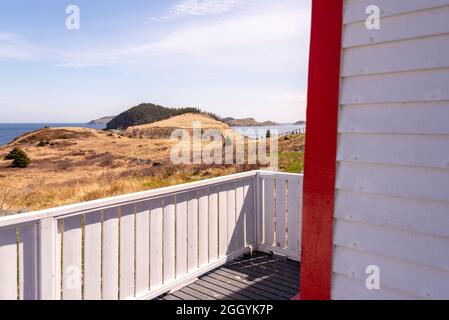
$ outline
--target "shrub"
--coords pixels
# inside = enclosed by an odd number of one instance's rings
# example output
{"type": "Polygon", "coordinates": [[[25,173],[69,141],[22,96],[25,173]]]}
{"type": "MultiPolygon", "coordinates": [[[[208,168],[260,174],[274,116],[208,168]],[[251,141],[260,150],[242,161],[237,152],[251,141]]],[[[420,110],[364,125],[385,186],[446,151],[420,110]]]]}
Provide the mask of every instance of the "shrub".
{"type": "Polygon", "coordinates": [[[5,158],[7,160],[13,160],[11,167],[16,168],[24,168],[28,167],[31,161],[30,159],[24,151],[19,148],[15,147],[5,158]]]}
{"type": "Polygon", "coordinates": [[[49,142],[45,141],[43,141],[41,140],[37,145],[37,147],[46,147],[44,146],[49,145],[49,142]]]}

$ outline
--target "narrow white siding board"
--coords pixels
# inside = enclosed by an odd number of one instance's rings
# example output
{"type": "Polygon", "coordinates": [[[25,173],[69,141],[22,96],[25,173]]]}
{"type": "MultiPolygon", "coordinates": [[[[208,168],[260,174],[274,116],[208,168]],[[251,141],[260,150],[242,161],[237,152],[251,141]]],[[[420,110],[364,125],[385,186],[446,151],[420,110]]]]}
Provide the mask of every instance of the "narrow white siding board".
{"type": "Polygon", "coordinates": [[[163,229],[163,202],[160,198],[158,199],[150,200],[149,204],[150,210],[150,287],[152,290],[160,287],[163,283],[163,233],[161,232],[163,229]]]}
{"type": "Polygon", "coordinates": [[[17,300],[17,251],[16,228],[2,228],[0,231],[0,294],[0,300],[17,300]]]}
{"type": "Polygon", "coordinates": [[[103,300],[117,300],[118,296],[118,274],[119,242],[118,235],[119,233],[118,208],[112,208],[104,210],[103,237],[103,300]]]}
{"type": "Polygon", "coordinates": [[[150,222],[149,201],[144,201],[136,204],[136,276],[136,296],[140,296],[146,293],[149,289],[150,250],[149,246],[150,242],[150,222]]]}
{"type": "Polygon", "coordinates": [[[199,262],[198,261],[198,205],[197,192],[193,190],[189,195],[190,199],[188,203],[188,271],[192,272],[198,269],[199,262]]]}
{"type": "Polygon", "coordinates": [[[344,275],[334,273],[332,277],[333,286],[332,289],[332,298],[335,300],[418,300],[420,297],[387,288],[381,288],[381,290],[367,290],[365,280],[348,277],[344,275]]]}
{"type": "Polygon", "coordinates": [[[381,10],[381,16],[386,17],[406,13],[449,5],[449,0],[404,0],[364,0],[345,0],[344,5],[344,24],[347,24],[356,22],[365,21],[367,17],[366,8],[371,5],[377,5],[381,10]]]}
{"type": "Polygon", "coordinates": [[[381,288],[388,288],[398,290],[407,293],[412,293],[424,299],[449,299],[449,293],[447,289],[449,286],[449,273],[445,271],[417,264],[410,263],[403,260],[396,259],[342,247],[336,246],[334,249],[334,254],[333,271],[338,274],[342,274],[357,279],[366,280],[367,276],[365,272],[368,266],[375,265],[380,268],[380,282],[381,288]]]}
{"type": "Polygon", "coordinates": [[[209,242],[209,262],[212,262],[218,259],[218,235],[219,231],[218,227],[218,197],[217,188],[213,187],[209,189],[210,194],[209,195],[209,216],[208,214],[209,226],[208,236],[209,242]]]}
{"type": "Polygon", "coordinates": [[[400,134],[449,134],[449,102],[426,102],[393,104],[389,104],[342,106],[340,110],[339,133],[367,133],[400,134]]]}
{"type": "Polygon", "coordinates": [[[164,234],[164,255],[164,283],[171,281],[175,279],[176,272],[175,259],[175,252],[176,248],[175,243],[175,225],[176,221],[175,214],[175,201],[174,197],[170,197],[165,199],[164,206],[164,226],[163,230],[164,234]]]}
{"type": "Polygon", "coordinates": [[[302,198],[300,194],[300,184],[296,181],[289,181],[288,184],[288,247],[289,251],[294,252],[299,252],[300,248],[300,235],[301,231],[300,218],[302,210],[300,210],[300,198],[302,198]]]}
{"type": "Polygon", "coordinates": [[[236,233],[235,235],[236,227],[236,198],[235,185],[229,185],[229,187],[227,198],[227,233],[228,243],[227,254],[232,254],[236,249],[236,233]]]}
{"type": "Polygon", "coordinates": [[[37,271],[38,257],[37,228],[37,224],[34,223],[20,226],[19,231],[19,282],[20,300],[36,300],[38,297],[38,269],[37,271]]]}
{"type": "Polygon", "coordinates": [[[410,135],[366,134],[343,134],[339,136],[339,146],[337,159],[340,161],[355,161],[376,163],[383,164],[391,164],[429,167],[445,169],[449,169],[449,135],[410,135]]]}
{"type": "Polygon", "coordinates": [[[449,67],[449,34],[439,35],[439,36],[406,40],[408,41],[393,42],[376,45],[350,48],[345,50],[342,61],[342,76],[345,77],[359,75],[365,75],[406,71],[449,67]]]}
{"type": "Polygon", "coordinates": [[[344,78],[341,83],[342,91],[340,99],[342,105],[353,104],[364,104],[421,101],[419,102],[440,101],[444,101],[449,100],[449,69],[418,71],[379,75],[344,78]]]}
{"type": "Polygon", "coordinates": [[[63,251],[63,300],[82,300],[82,232],[81,215],[76,216],[64,219],[63,251]]]}
{"type": "Polygon", "coordinates": [[[185,194],[181,194],[176,197],[176,274],[177,278],[187,274],[188,269],[187,262],[188,245],[187,232],[187,217],[188,213],[187,200],[188,200],[185,194]]]}
{"type": "Polygon", "coordinates": [[[373,225],[398,228],[404,230],[434,235],[444,237],[449,237],[449,204],[439,202],[427,201],[395,197],[343,190],[336,190],[335,217],[373,225]]]}
{"type": "Polygon", "coordinates": [[[264,236],[265,243],[268,247],[274,245],[274,225],[275,227],[274,220],[275,205],[274,188],[274,179],[270,178],[264,178],[264,214],[265,218],[264,223],[265,227],[264,236]]]}
{"type": "Polygon", "coordinates": [[[102,278],[101,273],[101,257],[102,243],[101,228],[102,230],[101,221],[101,212],[85,213],[84,259],[84,300],[101,300],[102,296],[101,289],[101,282],[102,278]]]}
{"type": "Polygon", "coordinates": [[[341,189],[386,195],[437,201],[449,203],[449,169],[440,169],[400,166],[384,165],[364,164],[352,162],[340,162],[338,166],[336,188],[341,189]]]}
{"type": "Polygon", "coordinates": [[[285,178],[277,178],[276,181],[276,236],[275,240],[277,246],[281,248],[285,248],[286,244],[287,232],[286,225],[287,213],[286,204],[287,200],[286,191],[286,186],[287,186],[285,178]]]}
{"type": "Polygon", "coordinates": [[[198,203],[198,229],[199,227],[198,234],[198,244],[199,248],[198,253],[198,259],[199,267],[201,267],[208,264],[209,250],[208,242],[209,242],[208,236],[209,236],[208,232],[209,228],[209,216],[208,218],[209,213],[208,206],[209,206],[208,191],[207,189],[201,189],[198,193],[199,200],[198,203]]]}
{"type": "Polygon", "coordinates": [[[353,222],[341,219],[337,219],[335,225],[334,244],[376,254],[384,255],[389,257],[401,259],[410,262],[438,268],[449,271],[449,238],[439,237],[395,229],[353,222]]]}
{"type": "Polygon", "coordinates": [[[223,191],[220,191],[219,194],[218,222],[219,226],[218,231],[218,240],[219,258],[225,257],[228,251],[228,211],[227,204],[228,206],[227,194],[227,190],[223,191]]]}
{"type": "Polygon", "coordinates": [[[426,10],[388,17],[381,18],[381,30],[371,30],[366,28],[365,21],[352,24],[348,24],[343,27],[343,48],[388,42],[435,35],[440,34],[449,33],[449,25],[447,22],[449,19],[449,6],[426,10]]]}

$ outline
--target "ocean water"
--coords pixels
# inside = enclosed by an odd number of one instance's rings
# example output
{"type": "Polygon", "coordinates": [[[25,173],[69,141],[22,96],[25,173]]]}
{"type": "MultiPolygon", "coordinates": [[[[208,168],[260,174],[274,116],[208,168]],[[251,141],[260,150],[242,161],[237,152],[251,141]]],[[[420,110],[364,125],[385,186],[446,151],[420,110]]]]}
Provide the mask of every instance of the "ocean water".
{"type": "Polygon", "coordinates": [[[105,126],[101,125],[90,125],[78,123],[52,123],[46,124],[42,123],[26,124],[13,123],[3,124],[0,123],[0,146],[4,145],[10,142],[15,138],[25,133],[37,130],[45,127],[46,126],[54,128],[63,127],[77,127],[99,129],[104,129],[105,126]]]}
{"type": "Polygon", "coordinates": [[[282,136],[290,133],[300,131],[298,132],[304,133],[306,128],[305,129],[305,125],[283,124],[282,125],[272,126],[257,126],[245,127],[241,126],[233,127],[234,130],[243,135],[253,138],[258,138],[256,137],[262,138],[266,137],[267,132],[269,129],[272,133],[277,131],[278,135],[282,136]]]}

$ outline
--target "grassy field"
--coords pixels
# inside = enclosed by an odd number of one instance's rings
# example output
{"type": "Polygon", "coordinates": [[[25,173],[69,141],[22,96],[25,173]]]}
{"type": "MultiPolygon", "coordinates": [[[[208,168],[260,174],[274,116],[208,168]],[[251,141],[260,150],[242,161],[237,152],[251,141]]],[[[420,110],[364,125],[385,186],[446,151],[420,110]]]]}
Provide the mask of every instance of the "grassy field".
{"type": "MultiPolygon", "coordinates": [[[[6,213],[21,210],[36,210],[103,198],[111,196],[153,189],[251,170],[258,169],[258,165],[191,165],[173,166],[169,159],[169,153],[175,142],[168,139],[152,139],[143,137],[88,129],[67,128],[65,129],[46,129],[23,136],[12,144],[0,148],[1,159],[15,146],[22,148],[32,159],[31,166],[25,169],[10,168],[8,161],[0,160],[0,212],[6,213]]],[[[279,139],[279,167],[282,172],[301,173],[303,169],[304,135],[293,135],[279,139]]]]}

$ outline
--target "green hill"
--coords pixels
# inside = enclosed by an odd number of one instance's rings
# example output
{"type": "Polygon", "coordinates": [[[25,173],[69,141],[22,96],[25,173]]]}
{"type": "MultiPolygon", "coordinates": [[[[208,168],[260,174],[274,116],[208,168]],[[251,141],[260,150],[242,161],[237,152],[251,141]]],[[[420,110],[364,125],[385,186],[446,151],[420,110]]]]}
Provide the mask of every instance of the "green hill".
{"type": "Polygon", "coordinates": [[[219,121],[219,117],[213,114],[203,112],[203,111],[197,108],[169,108],[149,103],[144,103],[140,105],[132,108],[122,113],[110,121],[107,125],[107,130],[116,129],[121,130],[133,126],[148,124],[168,119],[175,116],[188,113],[208,114],[219,121]]]}

